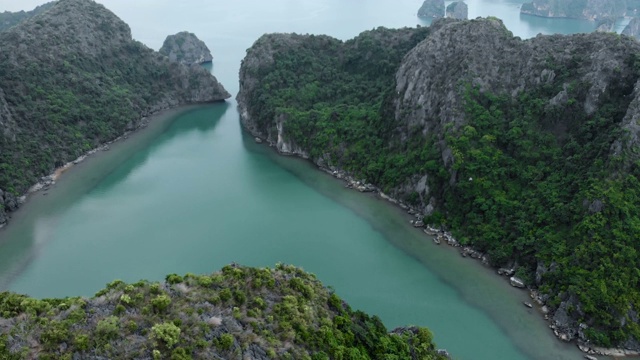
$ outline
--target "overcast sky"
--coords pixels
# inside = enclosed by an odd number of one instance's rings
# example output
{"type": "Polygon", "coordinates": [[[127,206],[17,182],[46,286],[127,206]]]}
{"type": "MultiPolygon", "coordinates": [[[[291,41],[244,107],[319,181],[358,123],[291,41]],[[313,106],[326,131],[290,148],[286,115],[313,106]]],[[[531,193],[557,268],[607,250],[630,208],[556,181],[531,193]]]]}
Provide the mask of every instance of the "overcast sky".
{"type": "Polygon", "coordinates": [[[17,0],[19,1],[13,0],[0,0],[0,12],[9,11],[13,12],[23,10],[32,10],[37,6],[45,3],[50,1],[48,0],[17,0]]]}

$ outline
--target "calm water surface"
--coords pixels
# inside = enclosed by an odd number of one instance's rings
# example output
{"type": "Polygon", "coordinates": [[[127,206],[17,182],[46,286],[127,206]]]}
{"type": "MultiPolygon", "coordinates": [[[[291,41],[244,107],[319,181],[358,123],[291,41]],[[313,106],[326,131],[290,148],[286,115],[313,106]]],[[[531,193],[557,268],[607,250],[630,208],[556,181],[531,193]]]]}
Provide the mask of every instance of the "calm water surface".
{"type": "MultiPolygon", "coordinates": [[[[423,234],[407,225],[407,216],[379,199],[344,189],[343,185],[302,160],[279,156],[267,147],[255,144],[240,128],[235,100],[227,103],[194,108],[172,117],[161,119],[145,132],[65,174],[53,192],[37,194],[0,234],[0,287],[40,297],[91,295],[116,277],[130,282],[144,278],[160,281],[167,273],[209,273],[231,262],[255,266],[272,266],[277,262],[292,263],[316,274],[355,307],[379,315],[389,327],[410,324],[430,326],[439,345],[448,349],[458,359],[581,359],[575,347],[557,342],[539,315],[521,305],[527,294],[512,288],[490,270],[460,256],[451,249],[434,245],[423,234]]],[[[238,90],[238,68],[247,48],[264,32],[326,33],[345,40],[376,26],[394,27],[428,25],[414,16],[422,1],[393,0],[317,0],[227,1],[108,0],[102,2],[131,26],[134,38],[157,50],[166,35],[185,30],[194,32],[209,45],[214,55],[213,73],[234,95],[238,90]]],[[[470,17],[496,15],[516,35],[526,39],[541,34],[593,31],[594,23],[575,20],[553,20],[519,15],[520,1],[468,0],[470,17]]],[[[38,5],[39,1],[25,1],[22,7],[0,0],[0,11],[38,5]]]]}

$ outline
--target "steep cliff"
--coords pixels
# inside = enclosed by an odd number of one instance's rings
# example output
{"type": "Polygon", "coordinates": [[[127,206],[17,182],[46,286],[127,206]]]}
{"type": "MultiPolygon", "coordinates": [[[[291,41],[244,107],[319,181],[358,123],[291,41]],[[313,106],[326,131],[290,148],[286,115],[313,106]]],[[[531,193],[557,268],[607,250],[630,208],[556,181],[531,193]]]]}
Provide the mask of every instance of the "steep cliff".
{"type": "MultiPolygon", "coordinates": [[[[107,9],[91,0],[61,0],[45,12],[0,33],[0,177],[0,189],[11,196],[23,193],[42,176],[52,172],[54,168],[74,159],[102,143],[115,138],[128,129],[135,129],[142,118],[158,111],[183,104],[221,101],[230,96],[211,74],[203,69],[170,62],[168,58],[133,40],[128,26],[107,9]]],[[[6,196],[0,203],[0,223],[4,217],[4,210],[9,209],[6,196]]]]}
{"type": "Polygon", "coordinates": [[[446,17],[455,19],[466,20],[468,17],[468,8],[467,4],[462,1],[453,2],[446,7],[446,17]]]}
{"type": "Polygon", "coordinates": [[[424,0],[423,5],[419,8],[417,16],[422,18],[429,19],[435,19],[444,17],[445,11],[445,4],[444,0],[424,0]]]}
{"type": "Polygon", "coordinates": [[[461,243],[475,246],[495,266],[515,266],[516,275],[545,295],[540,299],[559,314],[552,324],[563,338],[587,340],[607,346],[622,345],[637,349],[640,331],[635,310],[640,308],[640,275],[635,272],[639,263],[640,211],[639,150],[640,82],[640,45],[632,39],[604,33],[544,36],[524,41],[513,36],[498,19],[464,21],[440,20],[429,28],[395,30],[377,29],[344,43],[331,38],[281,34],[264,36],[249,49],[241,67],[239,106],[244,126],[279,147],[281,152],[303,154],[316,163],[333,170],[343,169],[408,203],[425,215],[424,222],[449,227],[461,243]]]}
{"type": "Polygon", "coordinates": [[[597,26],[595,31],[600,32],[615,32],[615,23],[616,23],[615,19],[611,18],[605,18],[598,21],[597,26]]]}
{"type": "Polygon", "coordinates": [[[56,3],[54,1],[36,7],[36,8],[30,11],[9,12],[7,11],[0,13],[0,31],[3,31],[16,25],[25,20],[41,13],[47,10],[52,7],[56,3]]]}
{"type": "Polygon", "coordinates": [[[521,8],[521,13],[526,14],[545,17],[570,18],[596,20],[607,18],[616,18],[624,16],[628,12],[633,11],[635,8],[628,6],[626,0],[533,0],[532,2],[523,4],[521,8]]]}
{"type": "Polygon", "coordinates": [[[187,32],[181,32],[177,34],[168,36],[165,40],[162,47],[159,51],[162,54],[168,56],[171,61],[177,61],[186,65],[207,63],[212,61],[213,59],[211,52],[204,42],[198,39],[195,34],[187,32]]]}
{"type": "Polygon", "coordinates": [[[0,293],[0,357],[7,360],[31,358],[54,359],[234,359],[240,360],[293,359],[370,359],[444,360],[446,351],[435,349],[429,329],[414,327],[399,328],[389,332],[378,318],[353,310],[335,294],[323,286],[314,276],[292,266],[278,265],[275,269],[242,267],[231,265],[212,275],[169,275],[163,283],[138,282],[130,285],[116,280],[90,299],[76,298],[39,300],[9,293],[0,293]]]}
{"type": "Polygon", "coordinates": [[[635,17],[631,19],[631,20],[623,30],[621,34],[633,37],[637,39],[640,39],[640,18],[635,17]]]}

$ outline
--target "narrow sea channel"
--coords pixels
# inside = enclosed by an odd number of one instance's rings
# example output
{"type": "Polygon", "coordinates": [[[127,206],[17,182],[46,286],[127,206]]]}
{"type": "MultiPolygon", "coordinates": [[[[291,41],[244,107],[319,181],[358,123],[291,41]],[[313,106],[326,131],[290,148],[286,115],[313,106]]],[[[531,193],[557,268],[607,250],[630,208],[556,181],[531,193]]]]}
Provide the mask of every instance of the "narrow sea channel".
{"type": "MultiPolygon", "coordinates": [[[[264,145],[258,145],[240,127],[234,100],[225,103],[191,108],[163,119],[126,142],[66,173],[53,191],[41,193],[0,232],[0,287],[39,297],[90,295],[115,278],[131,281],[142,279],[161,280],[167,273],[209,273],[231,262],[254,266],[272,266],[278,262],[294,264],[314,273],[354,307],[379,315],[388,327],[413,324],[431,327],[439,346],[447,348],[456,359],[582,359],[575,346],[558,342],[539,315],[521,305],[529,294],[510,287],[503,278],[446,247],[434,245],[426,236],[409,225],[407,215],[382,200],[344,188],[342,183],[319,171],[309,162],[279,155],[264,145]]],[[[247,0],[230,2],[196,0],[179,4],[165,0],[141,0],[134,3],[111,0],[101,2],[131,25],[134,37],[157,50],[165,36],[185,29],[195,33],[210,46],[215,57],[212,71],[233,95],[238,91],[238,67],[247,47],[264,32],[325,33],[344,39],[380,25],[396,27],[420,24],[415,14],[422,1],[275,0],[270,2],[247,0]]],[[[576,21],[552,21],[517,16],[518,1],[469,0],[470,17],[492,15],[502,18],[515,35],[527,38],[539,32],[564,32],[591,31],[593,23],[576,21]]]]}

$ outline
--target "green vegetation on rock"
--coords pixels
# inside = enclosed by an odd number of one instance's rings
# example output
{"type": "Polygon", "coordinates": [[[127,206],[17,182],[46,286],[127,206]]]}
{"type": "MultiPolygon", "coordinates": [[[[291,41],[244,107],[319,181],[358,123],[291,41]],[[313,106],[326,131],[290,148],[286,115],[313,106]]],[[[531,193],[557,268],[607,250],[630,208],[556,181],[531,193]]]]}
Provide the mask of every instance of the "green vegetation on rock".
{"type": "Polygon", "coordinates": [[[262,36],[249,50],[241,68],[241,92],[238,97],[244,127],[286,152],[300,154],[325,167],[345,170],[423,211],[427,223],[447,226],[461,243],[473,246],[488,256],[493,266],[511,266],[530,286],[538,287],[547,306],[553,310],[552,323],[564,337],[607,346],[619,345],[638,350],[640,335],[637,312],[640,307],[640,199],[638,127],[635,121],[640,115],[640,95],[636,91],[640,77],[640,45],[633,40],[613,34],[538,37],[525,41],[513,37],[496,18],[484,20],[436,22],[430,29],[372,30],[344,43],[327,37],[283,34],[262,36]]]}
{"type": "Polygon", "coordinates": [[[199,359],[212,358],[237,359],[402,359],[438,360],[447,358],[438,354],[428,329],[415,327],[397,329],[389,333],[379,319],[352,309],[335,294],[322,285],[314,276],[292,266],[279,265],[274,269],[241,267],[232,264],[211,275],[168,276],[165,283],[140,282],[133,284],[114,281],[92,299],[76,298],[39,300],[11,293],[0,293],[0,359],[23,359],[27,358],[56,359],[95,357],[108,358],[199,359]],[[154,304],[158,298],[166,298],[162,311],[157,311],[154,304]],[[226,291],[235,295],[229,297],[221,295],[226,291]]]}
{"type": "Polygon", "coordinates": [[[48,3],[38,6],[34,9],[30,11],[9,12],[7,11],[0,13],[0,31],[3,31],[16,25],[26,20],[47,10],[56,4],[53,1],[48,3]]]}
{"type": "MultiPolygon", "coordinates": [[[[52,172],[54,168],[73,160],[94,148],[140,126],[143,118],[161,110],[185,104],[224,100],[230,96],[209,72],[197,67],[188,67],[175,63],[132,39],[129,27],[104,7],[90,0],[60,0],[45,12],[0,33],[0,45],[3,50],[0,54],[0,189],[15,195],[22,194],[41,177],[52,172]]],[[[0,224],[4,218],[4,209],[0,207],[0,224]]],[[[0,205],[5,203],[0,195],[0,205]]]]}

